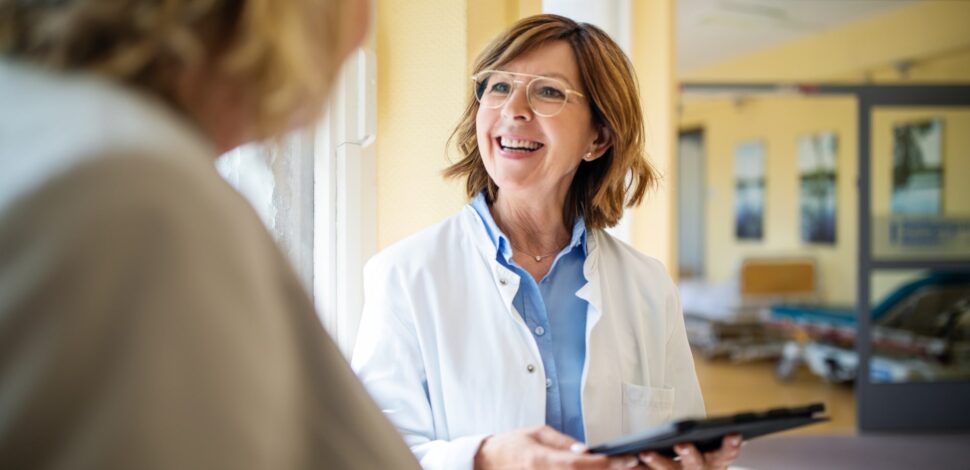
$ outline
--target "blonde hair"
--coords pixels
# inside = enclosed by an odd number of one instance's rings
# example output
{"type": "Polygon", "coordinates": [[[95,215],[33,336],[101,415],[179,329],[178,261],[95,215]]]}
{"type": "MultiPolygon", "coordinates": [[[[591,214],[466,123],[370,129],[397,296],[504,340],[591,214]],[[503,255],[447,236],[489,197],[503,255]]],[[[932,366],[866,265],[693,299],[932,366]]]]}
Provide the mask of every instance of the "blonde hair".
{"type": "Polygon", "coordinates": [[[342,20],[345,2],[341,0],[79,0],[0,0],[0,55],[61,71],[92,71],[151,92],[174,104],[175,78],[179,72],[201,64],[209,65],[242,86],[241,93],[252,100],[254,126],[264,136],[275,135],[287,129],[297,112],[319,113],[339,65],[346,22],[342,20]]]}
{"type": "MultiPolygon", "coordinates": [[[[647,188],[655,184],[658,176],[644,156],[643,118],[639,98],[639,91],[632,65],[619,46],[603,31],[589,24],[576,22],[564,17],[546,14],[525,18],[495,39],[477,59],[472,73],[500,67],[525,53],[552,41],[564,41],[571,46],[577,63],[584,94],[587,98],[594,125],[608,128],[612,144],[604,155],[594,161],[581,163],[571,184],[564,209],[564,220],[568,222],[582,215],[588,228],[595,229],[615,226],[622,215],[624,206],[633,207],[640,203],[647,188]]],[[[456,144],[462,158],[444,171],[446,178],[465,178],[467,196],[471,198],[484,190],[489,203],[493,202],[499,188],[486,172],[478,147],[476,128],[476,117],[479,105],[470,86],[466,108],[449,141],[456,144]]]]}

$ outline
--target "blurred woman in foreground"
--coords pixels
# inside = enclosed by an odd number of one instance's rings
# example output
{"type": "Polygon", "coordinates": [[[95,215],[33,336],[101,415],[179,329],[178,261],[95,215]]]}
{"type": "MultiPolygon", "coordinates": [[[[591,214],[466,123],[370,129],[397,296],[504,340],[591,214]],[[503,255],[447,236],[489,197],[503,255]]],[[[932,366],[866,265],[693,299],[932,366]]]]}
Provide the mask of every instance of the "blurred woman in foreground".
{"type": "Polygon", "coordinates": [[[246,142],[273,137],[316,120],[341,61],[361,41],[368,18],[366,0],[47,0],[0,0],[0,468],[193,469],[408,468],[416,464],[396,433],[369,399],[321,325],[301,284],[248,203],[219,177],[212,165],[219,154],[246,142]]]}

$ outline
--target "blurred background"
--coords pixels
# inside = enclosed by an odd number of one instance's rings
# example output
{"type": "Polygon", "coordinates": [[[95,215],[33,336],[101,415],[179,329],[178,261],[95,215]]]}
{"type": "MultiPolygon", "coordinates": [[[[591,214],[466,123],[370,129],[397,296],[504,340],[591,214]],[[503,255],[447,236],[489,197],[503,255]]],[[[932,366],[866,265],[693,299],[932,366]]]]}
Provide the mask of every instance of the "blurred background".
{"type": "Polygon", "coordinates": [[[439,176],[454,154],[445,144],[468,98],[470,65],[491,38],[524,16],[550,11],[599,25],[621,43],[636,68],[646,115],[649,157],[664,175],[662,185],[642,207],[629,211],[614,234],[664,262],[680,286],[691,343],[710,415],[819,401],[826,403],[832,422],[792,432],[847,436],[872,431],[938,432],[970,429],[970,30],[970,1],[928,0],[411,0],[376,0],[371,38],[347,65],[326,118],[315,129],[294,134],[288,147],[271,151],[258,145],[236,150],[219,162],[222,173],[249,196],[294,260],[317,299],[323,322],[347,352],[353,346],[360,309],[360,268],[379,249],[453,214],[465,203],[460,186],[439,176]]]}

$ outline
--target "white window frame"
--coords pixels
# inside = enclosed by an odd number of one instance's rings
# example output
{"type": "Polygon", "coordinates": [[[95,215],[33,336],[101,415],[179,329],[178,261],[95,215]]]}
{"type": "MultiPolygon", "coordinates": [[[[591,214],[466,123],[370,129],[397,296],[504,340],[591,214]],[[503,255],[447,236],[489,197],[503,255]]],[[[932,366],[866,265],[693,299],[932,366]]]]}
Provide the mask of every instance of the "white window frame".
{"type": "Polygon", "coordinates": [[[256,143],[233,149],[216,162],[219,172],[249,200],[286,255],[313,298],[321,322],[347,357],[352,353],[363,304],[362,267],[376,250],[376,86],[375,55],[372,46],[354,51],[340,71],[320,122],[312,128],[297,131],[288,136],[278,145],[256,143]]]}
{"type": "Polygon", "coordinates": [[[353,351],[363,305],[363,266],[376,251],[376,125],[376,57],[372,47],[358,49],[347,61],[337,80],[324,119],[315,129],[314,148],[314,273],[312,291],[317,311],[322,323],[348,358],[353,351]]]}

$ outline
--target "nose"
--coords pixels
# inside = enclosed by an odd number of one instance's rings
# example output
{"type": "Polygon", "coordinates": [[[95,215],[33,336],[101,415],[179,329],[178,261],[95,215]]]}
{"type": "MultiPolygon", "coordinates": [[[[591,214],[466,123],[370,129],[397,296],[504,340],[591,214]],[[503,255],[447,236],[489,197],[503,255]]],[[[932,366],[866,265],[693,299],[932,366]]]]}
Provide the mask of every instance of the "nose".
{"type": "Polygon", "coordinates": [[[510,119],[517,120],[532,121],[532,111],[528,99],[525,87],[521,84],[517,84],[506,102],[502,107],[502,116],[510,119]]]}

